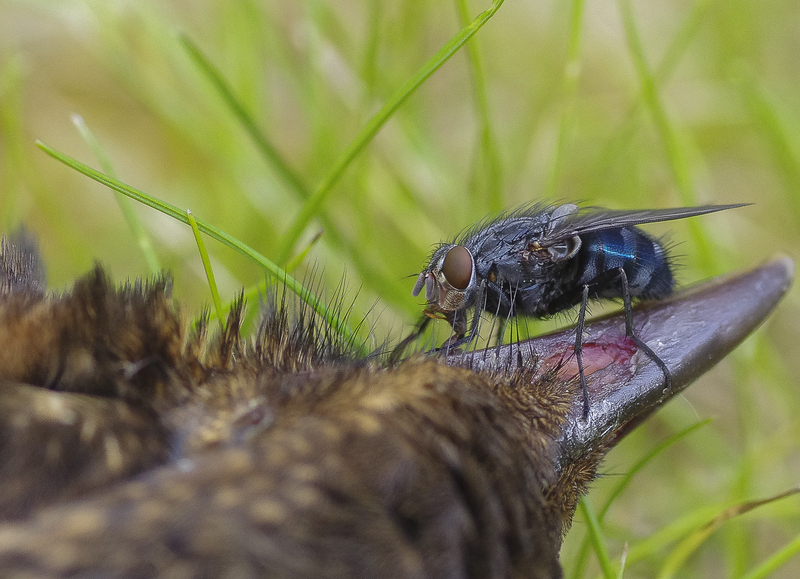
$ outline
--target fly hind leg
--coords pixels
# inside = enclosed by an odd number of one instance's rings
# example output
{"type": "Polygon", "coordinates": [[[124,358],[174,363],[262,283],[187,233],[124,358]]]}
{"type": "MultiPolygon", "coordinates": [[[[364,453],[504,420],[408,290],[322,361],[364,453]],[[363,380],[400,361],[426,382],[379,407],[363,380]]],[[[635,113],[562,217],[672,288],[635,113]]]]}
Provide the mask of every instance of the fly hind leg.
{"type": "Polygon", "coordinates": [[[588,390],[584,370],[582,358],[582,340],[589,293],[589,285],[583,285],[582,296],[576,329],[576,338],[574,350],[579,371],[580,380],[583,397],[583,420],[587,421],[589,412],[589,405],[588,390]]]}
{"type": "Polygon", "coordinates": [[[672,378],[666,365],[650,347],[635,334],[633,324],[633,319],[630,290],[627,277],[624,269],[620,267],[603,273],[590,283],[583,286],[579,314],[576,329],[576,339],[574,349],[578,366],[583,397],[583,416],[584,420],[588,419],[589,409],[589,399],[582,357],[582,340],[589,295],[589,288],[593,285],[603,285],[610,280],[609,275],[620,278],[624,308],[626,336],[660,368],[665,378],[665,388],[671,390],[672,378]]]}
{"type": "Polygon", "coordinates": [[[631,339],[637,347],[659,366],[663,373],[665,378],[665,388],[669,391],[672,385],[672,378],[669,370],[666,365],[651,348],[635,335],[633,326],[631,300],[630,291],[626,274],[623,268],[619,268],[618,270],[621,281],[623,296],[625,316],[626,332],[627,337],[631,339]]]}

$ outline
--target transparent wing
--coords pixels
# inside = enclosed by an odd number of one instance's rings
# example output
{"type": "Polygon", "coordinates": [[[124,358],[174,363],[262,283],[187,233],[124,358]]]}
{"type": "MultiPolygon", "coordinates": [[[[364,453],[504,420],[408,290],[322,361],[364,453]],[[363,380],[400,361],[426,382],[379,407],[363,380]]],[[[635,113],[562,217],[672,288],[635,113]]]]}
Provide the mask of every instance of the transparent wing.
{"type": "Polygon", "coordinates": [[[580,208],[573,212],[559,217],[555,220],[545,239],[541,240],[542,243],[595,231],[633,226],[648,223],[674,220],[696,216],[744,206],[750,204],[731,204],[727,205],[712,205],[693,207],[649,210],[611,210],[590,207],[580,208]]]}

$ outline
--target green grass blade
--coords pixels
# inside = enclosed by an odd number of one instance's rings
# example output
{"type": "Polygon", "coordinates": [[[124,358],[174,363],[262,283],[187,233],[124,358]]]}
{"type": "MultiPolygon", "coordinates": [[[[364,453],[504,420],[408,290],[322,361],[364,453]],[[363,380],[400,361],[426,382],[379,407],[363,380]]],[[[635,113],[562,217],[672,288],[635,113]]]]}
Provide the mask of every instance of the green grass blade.
{"type": "Polygon", "coordinates": [[[602,523],[605,516],[613,503],[631,483],[635,475],[645,467],[648,463],[670,447],[697,430],[711,423],[714,420],[710,418],[695,423],[665,439],[639,460],[623,475],[614,489],[603,507],[599,513],[599,518],[602,523]]]}
{"type": "Polygon", "coordinates": [[[630,0],[620,0],[619,3],[623,19],[629,50],[641,85],[642,95],[646,105],[660,134],[674,178],[684,205],[692,205],[696,204],[694,191],[689,174],[688,166],[680,145],[659,96],[655,80],[649,69],[633,15],[630,0]]]}
{"type": "MultiPolygon", "coordinates": [[[[334,330],[355,346],[359,343],[351,329],[343,321],[324,305],[322,301],[284,270],[249,246],[225,232],[206,222],[197,219],[198,230],[250,259],[265,269],[276,279],[285,285],[305,302],[318,314],[326,320],[334,330]]],[[[50,156],[90,178],[118,192],[157,210],[188,225],[189,219],[185,212],[170,204],[143,193],[93,169],[68,156],[58,152],[38,140],[36,145],[50,156]]]]}
{"type": "Polygon", "coordinates": [[[618,579],[623,579],[626,566],[628,549],[628,543],[626,542],[623,547],[623,551],[620,557],[620,563],[616,577],[618,579]]]}
{"type": "Polygon", "coordinates": [[[718,503],[696,509],[679,518],[673,522],[663,526],[646,538],[631,545],[628,554],[627,561],[628,567],[646,559],[661,559],[661,552],[707,522],[711,518],[715,516],[723,506],[718,503]]]}
{"type": "MultiPolygon", "coordinates": [[[[179,39],[198,68],[208,79],[213,87],[229,108],[234,116],[243,127],[265,159],[294,191],[301,200],[309,199],[311,193],[307,186],[283,158],[259,128],[253,117],[235,94],[230,85],[219,71],[193,42],[188,37],[181,35],[179,39]]],[[[337,231],[332,221],[323,214],[320,219],[327,234],[327,241],[333,245],[345,248],[350,254],[352,249],[337,231]]],[[[285,271],[292,271],[305,258],[313,243],[287,266],[285,271]]],[[[259,291],[265,289],[263,284],[246,293],[245,297],[258,297],[259,291]]],[[[227,312],[227,305],[223,310],[227,312]]]]}
{"type": "Polygon", "coordinates": [[[323,236],[324,231],[321,228],[312,238],[303,250],[287,264],[286,269],[290,273],[303,262],[312,249],[323,236]]]}
{"type": "Polygon", "coordinates": [[[587,497],[583,496],[579,502],[578,508],[582,515],[587,526],[588,534],[597,555],[600,566],[603,574],[606,579],[613,579],[618,575],[614,569],[609,556],[601,526],[597,518],[596,513],[589,502],[587,497]]]}
{"type": "Polygon", "coordinates": [[[778,173],[783,178],[787,192],[786,198],[792,209],[796,218],[800,218],[800,157],[798,157],[796,143],[792,143],[791,134],[779,112],[759,85],[752,71],[740,66],[738,83],[751,116],[756,124],[761,127],[761,135],[770,147],[778,173]]]}
{"type": "Polygon", "coordinates": [[[321,206],[352,162],[362,151],[399,107],[437,70],[446,62],[497,12],[504,0],[495,0],[490,7],[452,38],[417,71],[388,101],[370,120],[347,148],[340,160],[305,204],[284,236],[283,243],[278,252],[278,263],[285,263],[294,246],[313,217],[318,213],[321,206]]]}
{"type": "Polygon", "coordinates": [[[191,211],[187,209],[186,213],[195,238],[204,268],[211,292],[217,318],[223,331],[225,327],[225,320],[223,316],[220,297],[215,279],[208,255],[197,223],[191,211]]]}
{"type": "MultiPolygon", "coordinates": [[[[476,109],[480,125],[480,133],[479,150],[480,162],[474,164],[473,182],[484,181],[484,187],[473,190],[473,202],[476,206],[485,205],[486,213],[496,213],[503,209],[502,188],[502,173],[500,159],[492,129],[492,121],[489,113],[488,94],[485,70],[480,50],[475,39],[466,45],[471,74],[476,109]]],[[[469,8],[466,0],[457,0],[457,7],[462,25],[467,26],[470,21],[469,8]]]]}
{"type": "MultiPolygon", "coordinates": [[[[670,80],[678,65],[682,62],[693,39],[694,39],[713,3],[720,0],[701,0],[693,6],[691,11],[670,43],[661,61],[655,68],[654,75],[654,87],[656,91],[670,80]]],[[[635,100],[630,106],[625,116],[625,120],[604,150],[597,163],[597,174],[603,174],[616,158],[622,156],[624,149],[631,143],[639,122],[639,117],[645,109],[643,94],[640,90],[635,100]]],[[[593,184],[593,192],[589,197],[600,194],[607,185],[605,179],[598,179],[593,184]]]]}
{"type": "MultiPolygon", "coordinates": [[[[631,483],[636,474],[655,458],[668,448],[700,428],[711,423],[713,419],[707,419],[696,423],[672,435],[660,443],[628,469],[615,486],[606,502],[598,513],[598,522],[602,525],[606,515],[615,501],[631,483]]],[[[573,567],[572,577],[583,577],[588,560],[590,537],[586,536],[575,558],[575,563],[573,567]]]]}
{"type": "Polygon", "coordinates": [[[556,148],[551,170],[546,187],[546,195],[551,198],[556,195],[569,140],[575,119],[575,97],[580,71],[580,51],[581,27],[584,5],[584,0],[573,0],[571,14],[567,61],[565,66],[561,94],[562,111],[559,126],[556,148]]]}
{"type": "MultiPolygon", "coordinates": [[[[630,0],[619,0],[628,47],[641,85],[642,96],[660,135],[671,171],[683,205],[690,206],[697,204],[696,195],[687,160],[676,133],[670,121],[659,96],[656,81],[647,64],[641,40],[637,31],[630,0]]],[[[688,226],[696,249],[696,254],[705,271],[713,271],[714,267],[709,244],[700,226],[691,220],[688,226]]]]}
{"type": "Polygon", "coordinates": [[[195,64],[211,83],[233,114],[249,135],[267,162],[275,169],[280,176],[295,192],[302,199],[307,199],[310,195],[308,188],[261,131],[254,119],[234,93],[232,89],[223,76],[193,41],[181,33],[179,40],[195,64]]]}
{"type": "Polygon", "coordinates": [[[389,8],[380,0],[373,0],[369,3],[368,30],[365,45],[362,57],[362,62],[359,68],[361,77],[367,90],[364,98],[369,99],[373,98],[379,75],[379,54],[381,35],[381,27],[380,25],[383,20],[384,8],[389,8]]]}
{"type": "MultiPolygon", "coordinates": [[[[152,274],[157,274],[162,270],[150,238],[137,215],[129,198],[125,196],[115,192],[115,196],[119,205],[124,218],[133,235],[149,269],[152,274]]],[[[105,174],[116,178],[115,172],[109,158],[101,144],[88,127],[81,115],[73,114],[71,118],[81,136],[93,152],[105,174]]]]}
{"type": "Polygon", "coordinates": [[[756,509],[796,494],[800,492],[800,488],[796,488],[765,499],[739,503],[726,507],[716,514],[712,519],[689,534],[675,547],[665,561],[664,566],[659,574],[659,579],[671,579],[678,574],[686,561],[715,531],[728,521],[756,509]]]}
{"type": "Polygon", "coordinates": [[[791,542],[768,559],[757,568],[743,576],[741,579],[763,579],[771,576],[778,569],[785,564],[792,558],[800,553],[800,535],[797,535],[791,542]]]}

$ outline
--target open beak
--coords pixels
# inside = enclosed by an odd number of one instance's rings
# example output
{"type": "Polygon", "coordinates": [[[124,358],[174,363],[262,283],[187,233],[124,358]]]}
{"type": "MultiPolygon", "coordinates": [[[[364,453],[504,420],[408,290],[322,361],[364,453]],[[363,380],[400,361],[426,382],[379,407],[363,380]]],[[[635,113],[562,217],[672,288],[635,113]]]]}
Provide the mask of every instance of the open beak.
{"type": "MultiPolygon", "coordinates": [[[[600,442],[611,446],[657,409],[717,363],[764,321],[790,287],[794,271],[794,262],[787,257],[779,257],[748,272],[719,277],[679,293],[667,300],[644,304],[634,309],[633,321],[638,336],[651,347],[668,368],[672,377],[672,389],[666,390],[663,372],[625,336],[623,312],[593,320],[585,326],[583,355],[590,400],[590,410],[587,420],[582,419],[583,397],[577,380],[570,380],[569,385],[574,383],[571,410],[557,445],[557,462],[563,465],[586,453],[600,442]]],[[[566,378],[578,374],[573,352],[574,327],[543,336],[490,349],[454,354],[448,357],[448,363],[477,370],[512,371],[521,364],[535,364],[537,377],[548,371],[557,371],[566,378]]]]}

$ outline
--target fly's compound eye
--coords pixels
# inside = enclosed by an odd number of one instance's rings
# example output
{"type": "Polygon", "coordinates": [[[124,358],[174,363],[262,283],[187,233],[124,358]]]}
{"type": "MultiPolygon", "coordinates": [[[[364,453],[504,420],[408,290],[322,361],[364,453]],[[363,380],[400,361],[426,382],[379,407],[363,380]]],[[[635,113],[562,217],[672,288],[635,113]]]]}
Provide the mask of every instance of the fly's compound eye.
{"type": "Polygon", "coordinates": [[[445,257],[441,270],[447,282],[454,288],[460,290],[465,290],[468,286],[472,278],[473,268],[473,259],[471,253],[463,246],[457,245],[450,249],[445,257]]]}

